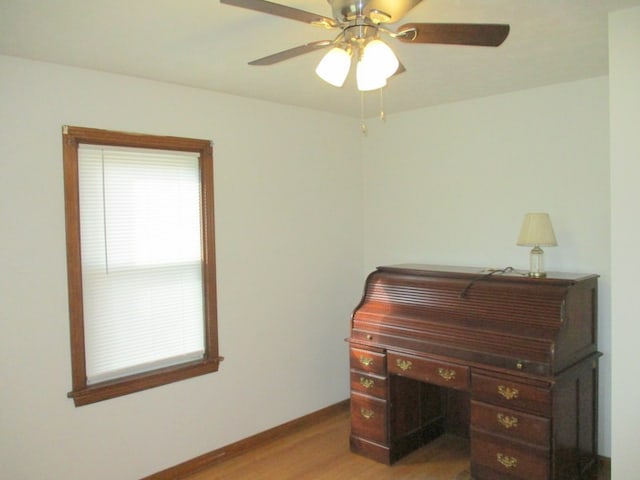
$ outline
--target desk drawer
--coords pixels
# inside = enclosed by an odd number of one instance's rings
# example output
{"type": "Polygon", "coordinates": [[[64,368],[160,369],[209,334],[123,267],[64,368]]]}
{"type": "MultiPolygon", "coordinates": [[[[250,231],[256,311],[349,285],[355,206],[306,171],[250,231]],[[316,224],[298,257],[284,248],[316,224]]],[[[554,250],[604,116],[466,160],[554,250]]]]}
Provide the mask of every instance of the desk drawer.
{"type": "Polygon", "coordinates": [[[460,390],[468,390],[469,386],[469,368],[465,366],[437,360],[392,352],[388,352],[388,369],[390,374],[394,374],[437,385],[443,386],[460,390]]]}
{"type": "Polygon", "coordinates": [[[547,389],[513,381],[509,379],[490,377],[478,374],[472,374],[472,399],[509,408],[519,409],[546,416],[550,416],[551,404],[551,394],[549,389],[547,389]]]}
{"type": "Polygon", "coordinates": [[[504,478],[526,480],[548,480],[550,473],[550,459],[549,450],[527,446],[495,436],[484,434],[471,429],[471,452],[472,474],[473,478],[492,480],[504,478]]]}
{"type": "Polygon", "coordinates": [[[550,421],[548,418],[531,415],[505,408],[474,401],[471,401],[471,426],[491,433],[512,439],[526,442],[546,448],[548,448],[550,443],[550,421]]]}
{"type": "Polygon", "coordinates": [[[351,347],[350,350],[350,365],[351,369],[357,370],[362,372],[366,372],[382,376],[386,376],[386,355],[375,351],[351,347]]]}
{"type": "Polygon", "coordinates": [[[387,394],[387,378],[351,371],[351,390],[357,392],[376,397],[382,398],[386,398],[387,394]]]}
{"type": "Polygon", "coordinates": [[[351,434],[362,438],[368,440],[383,444],[387,443],[387,402],[383,400],[355,393],[351,393],[351,434]]]}

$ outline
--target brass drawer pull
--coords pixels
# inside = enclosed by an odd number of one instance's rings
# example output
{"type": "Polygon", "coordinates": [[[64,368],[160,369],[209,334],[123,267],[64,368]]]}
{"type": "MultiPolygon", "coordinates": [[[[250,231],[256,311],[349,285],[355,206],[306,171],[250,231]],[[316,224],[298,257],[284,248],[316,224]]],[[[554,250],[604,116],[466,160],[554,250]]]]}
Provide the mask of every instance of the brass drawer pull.
{"type": "Polygon", "coordinates": [[[501,385],[499,386],[498,387],[498,393],[505,398],[505,399],[510,400],[518,398],[519,392],[516,388],[506,387],[502,385],[501,385]]]}
{"type": "Polygon", "coordinates": [[[361,408],[360,411],[361,416],[368,420],[374,417],[374,411],[369,409],[361,408]]]}
{"type": "Polygon", "coordinates": [[[364,388],[369,389],[373,387],[375,382],[374,381],[374,380],[366,378],[367,377],[360,377],[360,383],[364,388]]]}
{"type": "Polygon", "coordinates": [[[374,364],[374,359],[370,357],[360,356],[359,359],[360,363],[368,367],[374,364]]]}
{"type": "Polygon", "coordinates": [[[497,453],[497,461],[501,464],[507,469],[514,468],[517,466],[517,458],[508,456],[501,453],[497,453]]]}
{"type": "Polygon", "coordinates": [[[500,425],[507,429],[518,427],[518,420],[516,417],[510,416],[505,415],[501,413],[497,413],[497,420],[500,425]]]}
{"type": "Polygon", "coordinates": [[[401,370],[406,371],[412,368],[412,362],[408,360],[401,359],[397,359],[396,362],[397,365],[401,370]]]}
{"type": "Polygon", "coordinates": [[[438,368],[438,373],[441,377],[447,381],[449,381],[455,379],[456,375],[456,371],[443,368],[438,368]]]}

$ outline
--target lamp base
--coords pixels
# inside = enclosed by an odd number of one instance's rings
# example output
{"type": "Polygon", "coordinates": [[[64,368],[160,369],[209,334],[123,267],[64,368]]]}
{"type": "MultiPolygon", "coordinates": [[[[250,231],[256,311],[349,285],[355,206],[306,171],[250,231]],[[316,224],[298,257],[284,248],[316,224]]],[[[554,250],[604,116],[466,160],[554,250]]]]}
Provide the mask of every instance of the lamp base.
{"type": "Polygon", "coordinates": [[[546,272],[534,272],[530,271],[528,274],[529,277],[538,278],[543,278],[547,276],[546,272]]]}
{"type": "Polygon", "coordinates": [[[544,253],[542,249],[536,244],[530,252],[530,261],[529,276],[535,278],[541,278],[546,276],[544,265],[544,253]]]}

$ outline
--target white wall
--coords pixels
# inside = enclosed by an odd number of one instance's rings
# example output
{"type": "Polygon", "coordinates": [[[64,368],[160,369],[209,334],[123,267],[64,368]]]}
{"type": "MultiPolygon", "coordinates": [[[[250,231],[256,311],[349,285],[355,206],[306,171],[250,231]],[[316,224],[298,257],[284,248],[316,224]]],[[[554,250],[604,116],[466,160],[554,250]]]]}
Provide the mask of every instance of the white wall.
{"type": "Polygon", "coordinates": [[[0,477],[13,480],[135,479],[150,474],[342,400],[348,397],[347,337],[351,310],[359,300],[362,286],[361,173],[359,144],[352,140],[358,124],[347,118],[154,82],[9,58],[0,58],[0,326],[0,477]],[[66,395],[71,387],[67,302],[61,138],[63,124],[214,140],[220,351],[225,358],[219,372],[76,409],[66,395]]]}
{"type": "Polygon", "coordinates": [[[612,478],[617,479],[637,478],[640,464],[637,451],[640,416],[638,409],[640,402],[640,383],[635,372],[638,362],[638,347],[640,336],[638,317],[640,310],[640,296],[638,292],[638,283],[640,231],[637,220],[637,210],[640,203],[640,110],[640,7],[611,14],[609,19],[610,63],[611,163],[611,175],[612,299],[612,345],[613,353],[612,410],[612,428],[614,433],[612,445],[612,478]]]}
{"type": "Polygon", "coordinates": [[[592,79],[434,107],[389,117],[386,125],[371,120],[363,148],[365,267],[372,271],[377,265],[409,262],[528,269],[529,248],[515,246],[524,214],[530,211],[550,212],[559,247],[545,249],[547,270],[599,273],[599,348],[603,353],[600,372],[600,454],[610,456],[610,292],[608,81],[606,77],[592,79]]]}

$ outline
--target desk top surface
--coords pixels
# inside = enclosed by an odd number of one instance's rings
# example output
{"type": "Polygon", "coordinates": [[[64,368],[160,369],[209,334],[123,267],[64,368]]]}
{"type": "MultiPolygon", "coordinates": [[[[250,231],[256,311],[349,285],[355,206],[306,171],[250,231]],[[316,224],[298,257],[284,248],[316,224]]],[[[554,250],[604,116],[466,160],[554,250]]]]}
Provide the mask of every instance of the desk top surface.
{"type": "Polygon", "coordinates": [[[504,268],[470,267],[420,264],[409,263],[405,264],[383,266],[379,266],[376,271],[400,274],[423,276],[468,278],[469,279],[481,277],[485,277],[498,280],[499,279],[514,281],[543,283],[574,282],[585,280],[589,278],[598,278],[597,274],[574,273],[560,272],[547,272],[547,277],[535,278],[529,276],[527,270],[517,270],[510,267],[504,268]]]}

